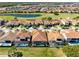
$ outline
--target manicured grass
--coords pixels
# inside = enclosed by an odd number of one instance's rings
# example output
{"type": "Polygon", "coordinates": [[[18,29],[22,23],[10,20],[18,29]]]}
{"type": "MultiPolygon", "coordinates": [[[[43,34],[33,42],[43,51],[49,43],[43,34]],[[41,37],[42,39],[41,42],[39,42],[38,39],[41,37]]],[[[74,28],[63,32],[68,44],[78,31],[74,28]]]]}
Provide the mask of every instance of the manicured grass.
{"type": "Polygon", "coordinates": [[[67,56],[68,57],[79,57],[79,45],[74,46],[76,45],[73,46],[67,46],[69,45],[63,47],[63,51],[67,56]]]}
{"type": "Polygon", "coordinates": [[[8,51],[10,48],[9,47],[5,47],[4,49],[4,47],[0,47],[0,55],[8,55],[8,51]]]}
{"type": "Polygon", "coordinates": [[[1,19],[10,20],[14,19],[14,17],[12,16],[0,16],[1,19]]]}
{"type": "MultiPolygon", "coordinates": [[[[38,17],[32,18],[17,18],[20,20],[24,20],[29,19],[27,20],[37,19],[41,19],[45,17],[52,17],[54,19],[61,18],[65,18],[70,17],[71,19],[75,17],[79,16],[79,14],[74,13],[70,14],[72,13],[60,13],[58,16],[53,14],[54,13],[29,13],[32,14],[39,14],[43,15],[38,17]]],[[[14,18],[13,16],[0,16],[0,18],[1,18],[5,19],[10,20],[14,18]]],[[[25,13],[24,12],[24,14],[25,14],[25,13]]]]}
{"type": "MultiPolygon", "coordinates": [[[[25,48],[17,48],[19,52],[20,50],[22,52],[24,57],[60,57],[65,56],[64,53],[63,54],[61,47],[60,49],[56,48],[52,48],[42,47],[29,47],[25,48]]],[[[10,48],[11,47],[0,47],[0,55],[7,55],[10,48]]]]}
{"type": "Polygon", "coordinates": [[[53,14],[54,13],[50,14],[46,14],[44,13],[42,17],[52,17],[53,19],[62,18],[67,18],[68,17],[73,18],[77,16],[79,16],[79,14],[74,13],[70,14],[72,13],[60,13],[58,16],[53,14]]]}

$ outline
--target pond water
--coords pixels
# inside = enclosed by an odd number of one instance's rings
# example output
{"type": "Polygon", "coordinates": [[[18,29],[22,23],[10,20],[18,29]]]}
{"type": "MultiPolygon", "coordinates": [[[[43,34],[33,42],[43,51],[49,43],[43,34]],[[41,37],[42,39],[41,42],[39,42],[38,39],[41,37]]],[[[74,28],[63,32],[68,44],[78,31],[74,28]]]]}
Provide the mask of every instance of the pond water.
{"type": "Polygon", "coordinates": [[[0,16],[11,16],[24,18],[32,18],[42,16],[41,14],[0,14],[0,16]]]}

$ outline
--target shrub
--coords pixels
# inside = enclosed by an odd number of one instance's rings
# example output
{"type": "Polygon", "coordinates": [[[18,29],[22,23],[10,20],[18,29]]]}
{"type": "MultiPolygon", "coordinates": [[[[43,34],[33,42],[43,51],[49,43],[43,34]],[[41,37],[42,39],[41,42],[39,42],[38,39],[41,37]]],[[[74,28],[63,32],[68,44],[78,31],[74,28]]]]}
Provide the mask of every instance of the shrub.
{"type": "Polygon", "coordinates": [[[54,12],[54,15],[59,15],[59,13],[58,12],[54,12]]]}
{"type": "Polygon", "coordinates": [[[48,17],[47,20],[52,20],[52,18],[50,17],[48,17]]]}
{"type": "Polygon", "coordinates": [[[79,19],[79,16],[75,17],[79,19]]]}
{"type": "Polygon", "coordinates": [[[23,56],[22,52],[17,51],[17,48],[14,46],[12,46],[10,50],[8,52],[8,56],[11,57],[22,57],[23,56]]]}
{"type": "Polygon", "coordinates": [[[23,56],[22,52],[17,52],[15,53],[17,57],[22,57],[23,56]]]}

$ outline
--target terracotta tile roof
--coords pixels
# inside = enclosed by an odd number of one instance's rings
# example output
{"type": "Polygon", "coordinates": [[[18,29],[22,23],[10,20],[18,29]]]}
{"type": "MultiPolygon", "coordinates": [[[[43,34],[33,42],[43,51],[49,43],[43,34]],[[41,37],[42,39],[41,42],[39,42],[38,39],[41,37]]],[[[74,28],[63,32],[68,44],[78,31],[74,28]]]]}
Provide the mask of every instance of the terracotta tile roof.
{"type": "Polygon", "coordinates": [[[35,24],[43,24],[43,21],[41,20],[35,20],[35,24]]]}
{"type": "Polygon", "coordinates": [[[9,24],[15,24],[13,25],[17,24],[16,25],[20,24],[20,21],[16,20],[12,20],[7,23],[9,24]]]}
{"type": "Polygon", "coordinates": [[[25,21],[22,21],[21,24],[26,24],[24,25],[28,24],[31,24],[31,21],[27,21],[29,20],[25,21]]]}
{"type": "Polygon", "coordinates": [[[35,29],[33,30],[32,31],[32,35],[33,35],[39,31],[35,29]]]}
{"type": "Polygon", "coordinates": [[[35,21],[33,20],[29,22],[33,25],[34,23],[35,25],[35,21]]]}
{"type": "Polygon", "coordinates": [[[60,19],[60,23],[63,24],[68,23],[68,20],[66,19],[60,19]]]}
{"type": "Polygon", "coordinates": [[[9,24],[18,24],[16,25],[21,24],[30,24],[32,22],[30,21],[26,20],[28,21],[25,21],[21,20],[23,21],[17,20],[12,20],[7,23],[9,24]]]}
{"type": "Polygon", "coordinates": [[[58,39],[62,39],[64,37],[59,33],[61,32],[56,31],[52,31],[47,33],[48,39],[48,41],[56,41],[58,39]]]}
{"type": "Polygon", "coordinates": [[[44,20],[44,24],[46,25],[51,24],[51,22],[47,20],[44,20]]]}
{"type": "Polygon", "coordinates": [[[60,21],[58,20],[53,20],[49,22],[51,22],[51,24],[60,24],[60,21]]]}
{"type": "Polygon", "coordinates": [[[64,33],[67,38],[79,38],[79,32],[72,30],[68,29],[70,30],[66,30],[61,33],[64,33]]]}
{"type": "Polygon", "coordinates": [[[1,40],[8,40],[13,41],[17,38],[16,37],[15,33],[14,33],[10,31],[10,32],[4,34],[0,39],[1,40]]]}
{"type": "Polygon", "coordinates": [[[0,37],[2,37],[5,33],[2,31],[0,31],[0,37]]]}
{"type": "Polygon", "coordinates": [[[31,33],[24,30],[20,30],[22,31],[18,31],[16,34],[17,39],[18,38],[22,38],[31,37],[31,33]]]}
{"type": "Polygon", "coordinates": [[[71,20],[71,22],[74,26],[75,25],[78,23],[78,20],[71,20]]]}
{"type": "Polygon", "coordinates": [[[47,40],[46,33],[41,31],[42,30],[33,30],[32,33],[32,41],[46,41],[47,43],[47,40]]]}
{"type": "Polygon", "coordinates": [[[24,24],[26,22],[24,21],[20,21],[19,19],[18,24],[24,24]]]}

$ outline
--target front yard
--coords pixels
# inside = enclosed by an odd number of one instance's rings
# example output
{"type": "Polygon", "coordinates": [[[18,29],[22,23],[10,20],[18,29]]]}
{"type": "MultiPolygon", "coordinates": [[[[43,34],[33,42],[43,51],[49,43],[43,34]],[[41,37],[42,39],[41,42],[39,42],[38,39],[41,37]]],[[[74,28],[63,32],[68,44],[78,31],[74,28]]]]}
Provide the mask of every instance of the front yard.
{"type": "MultiPolygon", "coordinates": [[[[42,47],[29,47],[23,48],[19,47],[17,48],[19,52],[20,50],[22,52],[24,57],[65,57],[64,53],[63,53],[61,48],[54,48],[42,47]]],[[[0,55],[7,55],[9,50],[10,50],[10,47],[0,47],[0,55]]]]}

